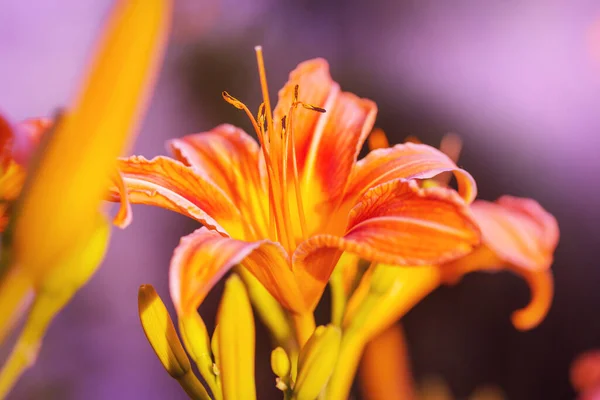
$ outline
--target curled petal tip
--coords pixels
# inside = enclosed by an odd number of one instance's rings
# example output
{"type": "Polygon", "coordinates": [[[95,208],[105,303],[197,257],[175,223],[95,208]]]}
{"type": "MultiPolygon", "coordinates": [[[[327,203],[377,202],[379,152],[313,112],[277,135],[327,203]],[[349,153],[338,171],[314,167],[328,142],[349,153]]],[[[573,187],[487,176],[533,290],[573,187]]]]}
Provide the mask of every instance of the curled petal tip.
{"type": "Polygon", "coordinates": [[[522,331],[532,329],[539,325],[548,313],[552,301],[554,289],[552,272],[546,269],[545,271],[527,272],[521,273],[529,285],[531,292],[531,299],[529,303],[525,308],[515,311],[511,317],[512,322],[515,328],[522,331]]]}
{"type": "Polygon", "coordinates": [[[113,220],[113,224],[119,228],[124,229],[129,226],[132,220],[132,216],[131,205],[129,200],[129,196],[122,175],[117,171],[112,174],[111,178],[116,186],[120,195],[120,202],[119,209],[113,220]]]}

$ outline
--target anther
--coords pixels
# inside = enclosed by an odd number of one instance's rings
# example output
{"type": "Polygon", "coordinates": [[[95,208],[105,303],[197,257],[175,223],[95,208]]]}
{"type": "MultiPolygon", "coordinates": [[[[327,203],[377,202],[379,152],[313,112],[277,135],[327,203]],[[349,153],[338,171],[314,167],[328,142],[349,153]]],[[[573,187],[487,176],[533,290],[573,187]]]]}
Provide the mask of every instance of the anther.
{"type": "Polygon", "coordinates": [[[325,113],[327,111],[323,108],[312,105],[304,103],[299,103],[303,108],[321,113],[325,113]]]}
{"type": "Polygon", "coordinates": [[[222,92],[222,96],[226,102],[227,101],[230,104],[239,109],[244,109],[244,107],[243,103],[229,94],[228,92],[224,91],[222,92]]]}
{"type": "Polygon", "coordinates": [[[294,104],[298,103],[299,93],[299,85],[295,85],[294,90],[293,104],[294,104]]]}
{"type": "Polygon", "coordinates": [[[283,116],[281,120],[281,133],[280,135],[283,140],[284,134],[285,136],[286,126],[286,121],[287,117],[285,116],[283,116]]]}

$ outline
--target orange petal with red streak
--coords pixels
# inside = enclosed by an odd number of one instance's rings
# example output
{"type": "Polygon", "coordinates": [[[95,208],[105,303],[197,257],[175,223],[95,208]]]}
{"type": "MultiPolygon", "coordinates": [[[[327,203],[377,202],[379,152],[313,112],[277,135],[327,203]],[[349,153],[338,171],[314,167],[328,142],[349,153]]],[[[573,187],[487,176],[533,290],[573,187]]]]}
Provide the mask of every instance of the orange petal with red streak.
{"type": "MultiPolygon", "coordinates": [[[[181,213],[199,221],[207,226],[236,237],[243,237],[243,222],[237,209],[223,191],[206,178],[199,175],[191,168],[169,158],[160,156],[150,160],[137,156],[119,160],[118,167],[125,184],[130,203],[156,206],[181,213]]],[[[120,196],[117,188],[112,188],[110,200],[118,201],[120,196]]]]}
{"type": "Polygon", "coordinates": [[[322,114],[307,156],[303,178],[303,195],[308,209],[319,215],[318,219],[326,222],[342,200],[349,178],[360,151],[373,126],[377,110],[376,104],[369,100],[360,98],[350,93],[338,93],[326,113],[322,114]]]}
{"type": "Polygon", "coordinates": [[[447,156],[438,150],[430,146],[411,143],[403,143],[390,148],[374,150],[356,164],[355,168],[350,178],[350,185],[347,190],[346,201],[357,198],[371,188],[382,183],[400,178],[405,179],[427,179],[432,178],[444,172],[453,172],[456,177],[461,195],[469,204],[476,196],[477,190],[475,181],[469,173],[457,167],[455,163],[447,156]]]}
{"type": "MultiPolygon", "coordinates": [[[[339,87],[331,78],[327,61],[318,57],[301,63],[290,73],[288,81],[278,94],[278,102],[274,111],[274,119],[277,124],[284,116],[288,114],[293,103],[295,86],[299,85],[299,101],[319,107],[326,108],[334,97],[339,91],[339,87]]],[[[317,112],[298,107],[293,116],[293,131],[299,172],[302,173],[307,155],[318,123],[323,115],[317,112]]]]}
{"type": "Polygon", "coordinates": [[[227,124],[223,124],[207,132],[190,135],[169,141],[169,146],[178,160],[194,169],[198,174],[208,178],[226,194],[238,208],[243,209],[249,217],[253,218],[253,226],[262,228],[263,236],[267,236],[268,212],[268,199],[262,186],[261,177],[259,170],[259,147],[256,141],[241,129],[227,124]]]}
{"type": "Polygon", "coordinates": [[[249,269],[270,293],[286,308],[297,311],[303,311],[302,300],[290,269],[286,253],[279,244],[265,240],[254,242],[247,242],[228,238],[203,227],[182,239],[173,256],[170,269],[170,281],[171,295],[178,313],[183,314],[194,312],[212,288],[224,274],[236,264],[242,264],[249,269]]]}
{"type": "Polygon", "coordinates": [[[298,278],[307,304],[314,305],[318,300],[335,264],[343,251],[353,253],[367,260],[396,265],[415,265],[436,264],[465,255],[471,251],[480,241],[479,230],[473,221],[467,206],[457,193],[449,189],[441,188],[422,189],[413,181],[396,180],[380,185],[367,192],[357,206],[351,211],[348,232],[342,237],[324,234],[314,236],[299,245],[293,257],[294,271],[298,278]]]}

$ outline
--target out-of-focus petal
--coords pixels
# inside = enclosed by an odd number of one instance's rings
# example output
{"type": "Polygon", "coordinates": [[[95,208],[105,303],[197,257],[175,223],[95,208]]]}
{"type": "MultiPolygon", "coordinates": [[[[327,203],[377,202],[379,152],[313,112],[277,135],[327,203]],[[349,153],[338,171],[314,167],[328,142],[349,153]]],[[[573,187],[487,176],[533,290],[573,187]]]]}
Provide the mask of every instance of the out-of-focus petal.
{"type": "Polygon", "coordinates": [[[553,259],[553,253],[558,243],[559,237],[559,231],[556,219],[539,205],[535,200],[508,196],[503,196],[493,203],[479,200],[473,203],[471,208],[478,224],[481,228],[484,244],[494,251],[503,262],[512,264],[519,267],[533,270],[548,269],[553,259]]]}
{"type": "Polygon", "coordinates": [[[28,163],[35,150],[39,144],[43,134],[49,130],[53,126],[53,121],[48,118],[33,118],[21,122],[15,126],[15,131],[14,142],[12,146],[12,156],[17,163],[24,165],[28,163]]]}
{"type": "Polygon", "coordinates": [[[240,263],[250,270],[269,292],[285,307],[292,310],[303,310],[302,298],[297,287],[292,273],[288,265],[287,256],[279,244],[265,240],[256,242],[247,242],[228,238],[203,227],[182,239],[173,256],[170,269],[170,281],[171,295],[178,313],[184,315],[191,312],[195,312],[210,290],[223,275],[233,266],[240,263]]]}
{"type": "Polygon", "coordinates": [[[465,203],[453,190],[442,188],[421,189],[414,181],[395,180],[378,186],[367,192],[350,214],[349,229],[343,237],[325,234],[313,236],[299,245],[293,257],[295,274],[299,277],[307,304],[315,304],[331,274],[331,270],[343,251],[353,253],[367,260],[397,265],[417,265],[436,264],[462,256],[470,252],[480,241],[479,232],[465,203]]]}
{"type": "Polygon", "coordinates": [[[365,400],[379,400],[396,399],[415,400],[416,396],[409,358],[407,346],[402,327],[398,325],[393,325],[369,342],[365,348],[359,371],[360,384],[365,400]]]}
{"type": "Polygon", "coordinates": [[[427,179],[432,178],[444,172],[454,172],[457,180],[461,196],[469,203],[473,201],[477,193],[476,183],[472,176],[464,170],[457,167],[455,163],[447,156],[435,148],[423,144],[405,143],[389,148],[383,148],[372,151],[363,159],[358,162],[351,176],[345,202],[357,197],[371,188],[382,183],[400,178],[405,179],[427,179]]]}
{"type": "MultiPolygon", "coordinates": [[[[160,156],[150,160],[137,156],[133,156],[125,159],[120,159],[118,164],[119,172],[123,178],[130,203],[152,205],[175,211],[195,219],[210,227],[234,237],[243,238],[245,227],[238,210],[223,191],[205,178],[197,174],[192,168],[172,159],[160,156]]],[[[117,202],[120,197],[118,188],[112,188],[110,199],[117,202]]]]}
{"type": "Polygon", "coordinates": [[[5,169],[7,165],[11,158],[10,153],[10,146],[13,139],[13,130],[12,126],[6,118],[0,113],[0,168],[5,169]]]}
{"type": "Polygon", "coordinates": [[[584,353],[576,358],[572,364],[570,370],[570,378],[573,388],[578,392],[583,394],[587,392],[596,391],[600,392],[600,350],[593,350],[584,353]]]}
{"type": "Polygon", "coordinates": [[[494,270],[504,267],[524,278],[530,287],[532,294],[531,300],[528,306],[514,313],[512,319],[514,325],[519,329],[530,329],[538,325],[548,312],[553,296],[553,281],[550,267],[559,237],[559,231],[556,219],[533,200],[508,196],[503,196],[495,202],[477,201],[471,205],[474,217],[481,229],[483,245],[467,256],[442,266],[446,282],[453,282],[468,272],[480,270],[494,270]]]}
{"type": "Polygon", "coordinates": [[[261,228],[262,237],[267,235],[268,213],[268,199],[261,182],[261,178],[258,166],[259,160],[259,147],[256,141],[241,129],[227,124],[223,124],[207,132],[190,135],[169,141],[168,144],[177,159],[192,168],[199,175],[206,179],[211,181],[223,191],[256,229],[261,228]]]}

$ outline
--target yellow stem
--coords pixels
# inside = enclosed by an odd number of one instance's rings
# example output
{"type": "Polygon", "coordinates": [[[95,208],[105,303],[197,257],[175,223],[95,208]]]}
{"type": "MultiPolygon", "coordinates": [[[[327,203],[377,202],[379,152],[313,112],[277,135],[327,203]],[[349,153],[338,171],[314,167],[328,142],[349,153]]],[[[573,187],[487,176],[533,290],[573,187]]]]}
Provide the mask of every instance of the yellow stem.
{"type": "Polygon", "coordinates": [[[6,337],[11,331],[17,321],[20,314],[26,307],[31,294],[33,294],[33,287],[31,281],[24,276],[17,268],[12,268],[6,271],[0,282],[0,344],[2,344],[6,337]]]}
{"type": "Polygon", "coordinates": [[[342,273],[334,271],[330,279],[329,284],[331,292],[331,322],[335,325],[341,327],[342,324],[347,301],[346,294],[344,288],[344,283],[342,277],[342,273]]]}
{"type": "Polygon", "coordinates": [[[300,350],[308,340],[313,333],[315,329],[315,323],[314,316],[311,312],[307,312],[302,314],[292,314],[294,325],[296,332],[296,336],[298,343],[300,350]]]}
{"type": "Polygon", "coordinates": [[[5,398],[23,372],[35,362],[43,337],[49,325],[53,318],[64,306],[71,296],[61,296],[55,297],[44,293],[40,293],[35,300],[25,325],[8,359],[0,372],[0,398],[5,398]]]}

